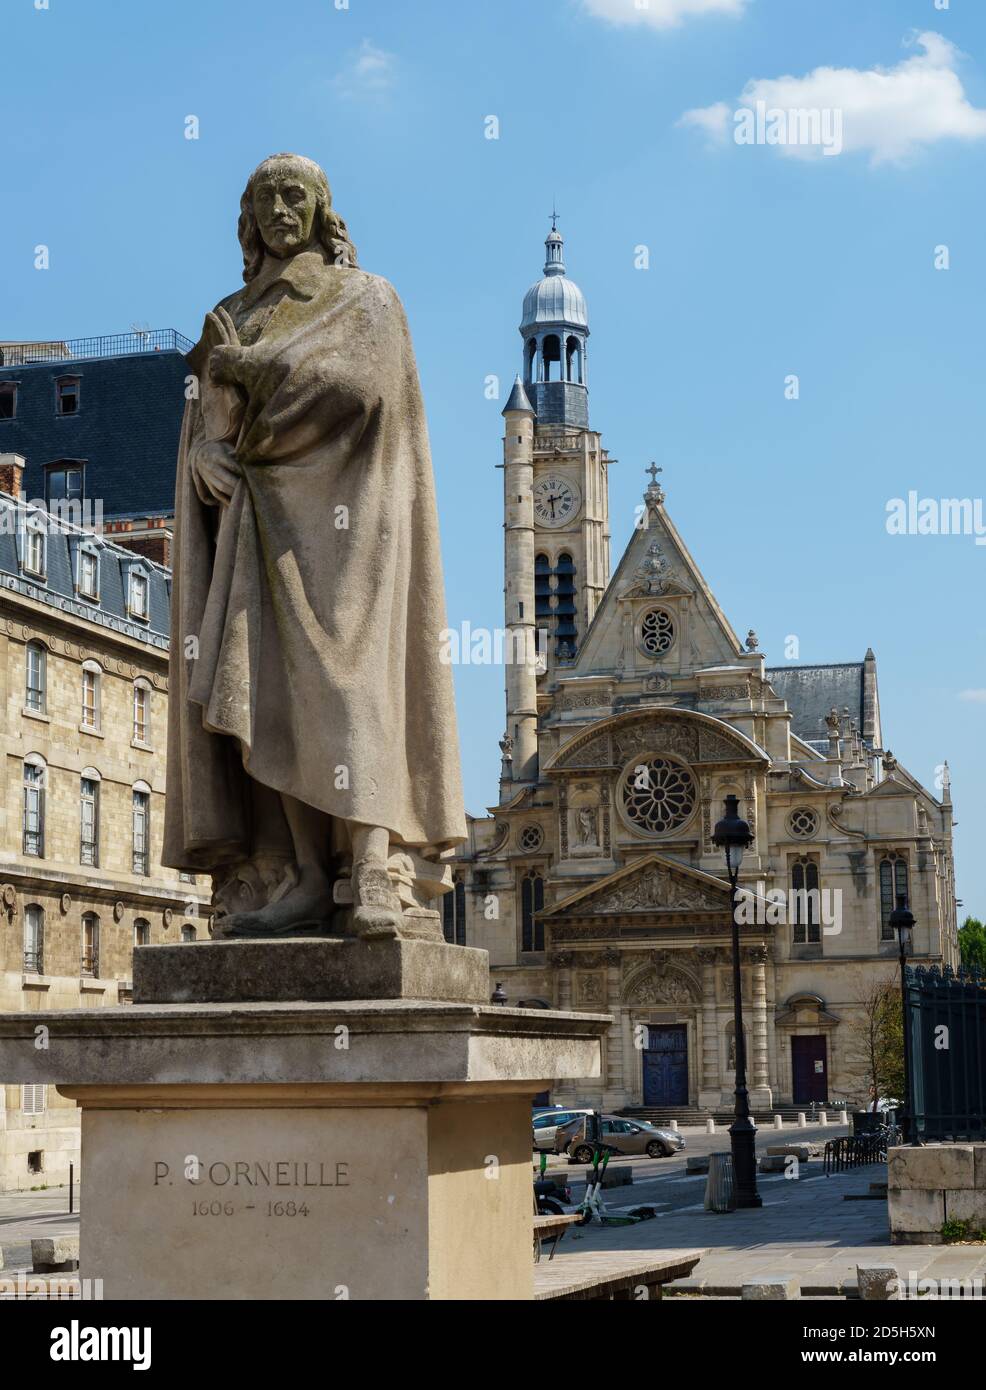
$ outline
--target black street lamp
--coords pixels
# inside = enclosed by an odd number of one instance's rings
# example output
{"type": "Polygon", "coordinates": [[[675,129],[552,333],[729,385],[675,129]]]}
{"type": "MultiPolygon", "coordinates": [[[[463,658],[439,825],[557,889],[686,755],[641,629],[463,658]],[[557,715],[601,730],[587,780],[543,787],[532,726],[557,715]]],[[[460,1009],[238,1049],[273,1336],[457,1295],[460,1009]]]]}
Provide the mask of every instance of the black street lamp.
{"type": "Polygon", "coordinates": [[[739,815],[737,796],[730,794],[725,799],[725,815],[717,824],[712,838],[715,845],[724,850],[731,891],[735,1059],[734,1121],[730,1130],[736,1208],[754,1208],[762,1206],[762,1200],[757,1190],[755,1137],[756,1127],[750,1115],[746,1073],[745,1035],[743,1031],[738,906],[738,876],[745,849],[753,842],[749,826],[739,815]]]}
{"type": "Polygon", "coordinates": [[[907,986],[905,976],[907,957],[913,954],[913,933],[915,918],[908,908],[906,894],[897,894],[896,907],[890,914],[889,925],[897,934],[899,950],[905,1089],[904,1103],[901,1115],[901,1129],[904,1142],[919,1146],[911,1111],[913,1088],[911,1072],[907,986]]]}

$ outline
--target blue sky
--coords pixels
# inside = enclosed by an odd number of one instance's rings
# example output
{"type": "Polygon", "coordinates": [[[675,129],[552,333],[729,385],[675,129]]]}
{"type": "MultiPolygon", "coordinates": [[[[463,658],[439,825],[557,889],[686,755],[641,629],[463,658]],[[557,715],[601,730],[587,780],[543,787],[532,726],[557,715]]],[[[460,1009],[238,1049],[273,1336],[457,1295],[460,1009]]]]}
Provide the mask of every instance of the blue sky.
{"type": "MultiPolygon", "coordinates": [[[[590,302],[590,417],[619,463],[611,472],[614,565],[629,535],[649,460],[663,465],[669,510],[737,630],[756,627],[770,662],[783,662],[785,637],[798,635],[802,662],[860,659],[870,644],[878,656],[885,738],[906,766],[930,786],[944,758],[952,765],[959,895],[970,912],[986,916],[986,860],[977,843],[986,769],[986,551],[969,536],[887,535],[886,502],[900,496],[978,498],[983,495],[982,321],[986,295],[986,7],[978,0],[748,0],[609,0],[352,0],[340,10],[334,0],[169,0],[168,6],[110,0],[4,0],[5,104],[18,136],[7,148],[0,244],[3,279],[1,338],[66,337],[123,331],[136,322],[197,335],[204,311],[241,282],[235,220],[245,175],[270,151],[296,149],[323,164],[366,267],[396,283],[411,318],[432,434],[451,622],[494,628],[502,622],[501,405],[483,391],[490,373],[508,385],[520,363],[519,316],[523,291],[539,276],[552,198],[558,201],[569,269],[590,302]],[[730,112],[759,98],[844,108],[844,148],[838,156],[732,141],[730,112]],[[50,270],[33,269],[35,245],[50,247],[50,270]],[[800,399],[785,400],[784,379],[799,377],[800,399]],[[649,247],[650,269],[633,266],[638,245],[649,247]],[[948,247],[949,270],[934,269],[937,246],[948,247]],[[187,116],[198,117],[199,139],[185,139],[187,116]],[[498,117],[499,139],[484,137],[489,115],[498,117]]],[[[463,666],[456,674],[467,806],[477,814],[495,799],[503,722],[502,670],[463,666]]]]}

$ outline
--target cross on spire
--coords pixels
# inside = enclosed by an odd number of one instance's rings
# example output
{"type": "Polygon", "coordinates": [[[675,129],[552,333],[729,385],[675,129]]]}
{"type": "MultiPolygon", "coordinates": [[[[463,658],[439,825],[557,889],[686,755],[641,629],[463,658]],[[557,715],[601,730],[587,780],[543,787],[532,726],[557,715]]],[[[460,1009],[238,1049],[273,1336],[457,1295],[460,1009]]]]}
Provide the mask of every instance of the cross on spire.
{"type": "Polygon", "coordinates": [[[652,460],[650,467],[644,470],[647,473],[651,476],[651,485],[654,486],[657,482],[657,475],[664,472],[662,467],[657,467],[652,460]]]}
{"type": "Polygon", "coordinates": [[[551,217],[552,217],[552,231],[557,231],[557,226],[558,214],[555,207],[555,201],[553,197],[553,205],[551,217]]]}

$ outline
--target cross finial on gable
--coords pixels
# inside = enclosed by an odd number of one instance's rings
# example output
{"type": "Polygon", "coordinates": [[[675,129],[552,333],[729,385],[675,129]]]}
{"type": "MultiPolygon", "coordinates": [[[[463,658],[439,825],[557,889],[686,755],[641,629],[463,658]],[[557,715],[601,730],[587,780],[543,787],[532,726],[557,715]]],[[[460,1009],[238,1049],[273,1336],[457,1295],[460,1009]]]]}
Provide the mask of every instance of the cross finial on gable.
{"type": "Polygon", "coordinates": [[[657,475],[663,472],[663,468],[658,466],[652,461],[651,466],[644,471],[649,474],[650,473],[652,486],[657,484],[657,475]]]}

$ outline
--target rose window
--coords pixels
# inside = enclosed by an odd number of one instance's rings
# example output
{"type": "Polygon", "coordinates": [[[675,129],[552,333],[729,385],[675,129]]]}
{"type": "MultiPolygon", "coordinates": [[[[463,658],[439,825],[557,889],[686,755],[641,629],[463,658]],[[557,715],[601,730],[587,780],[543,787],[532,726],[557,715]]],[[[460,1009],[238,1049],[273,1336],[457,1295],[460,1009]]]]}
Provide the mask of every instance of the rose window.
{"type": "Polygon", "coordinates": [[[675,641],[675,627],[671,615],[663,609],[653,609],[646,613],[641,621],[640,643],[643,650],[649,655],[656,658],[669,651],[675,641]]]}
{"type": "Polygon", "coordinates": [[[520,835],[520,845],[523,850],[528,851],[532,851],[537,850],[541,846],[543,839],[543,832],[540,826],[533,824],[525,826],[520,835]]]}
{"type": "Polygon", "coordinates": [[[632,764],[622,776],[622,803],[624,814],[633,825],[651,834],[663,834],[678,828],[689,820],[696,808],[696,786],[690,771],[683,765],[665,758],[656,757],[632,764]]]}
{"type": "Polygon", "coordinates": [[[789,826],[792,836],[799,838],[808,838],[814,836],[818,828],[818,818],[816,812],[809,808],[796,808],[789,817],[789,826]]]}

